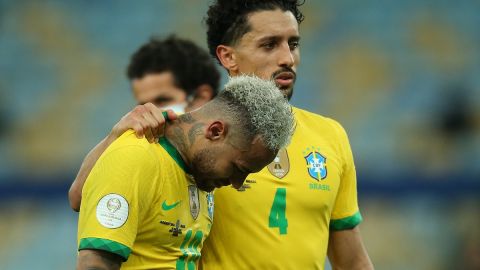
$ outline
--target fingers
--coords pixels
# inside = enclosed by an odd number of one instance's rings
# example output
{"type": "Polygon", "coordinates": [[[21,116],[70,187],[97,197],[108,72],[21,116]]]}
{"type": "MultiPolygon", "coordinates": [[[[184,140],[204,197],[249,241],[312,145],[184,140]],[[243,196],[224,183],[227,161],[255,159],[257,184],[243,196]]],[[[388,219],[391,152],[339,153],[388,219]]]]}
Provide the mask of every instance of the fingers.
{"type": "Polygon", "coordinates": [[[138,105],[134,109],[124,116],[116,126],[122,133],[128,129],[132,129],[135,131],[136,137],[140,139],[144,137],[147,132],[146,132],[150,125],[143,115],[147,113],[147,111],[143,105],[138,105]]]}
{"type": "Polygon", "coordinates": [[[130,128],[134,130],[137,138],[139,139],[143,138],[145,133],[144,132],[144,126],[139,122],[141,121],[133,121],[134,123],[130,125],[129,129],[130,128]]]}
{"type": "MultiPolygon", "coordinates": [[[[151,103],[145,103],[147,104],[137,106],[130,112],[124,116],[114,128],[115,132],[121,134],[129,129],[134,129],[137,138],[141,138],[145,137],[151,143],[156,141],[159,137],[163,136],[165,125],[166,120],[162,114],[162,110],[151,103]]],[[[167,113],[169,120],[174,120],[178,118],[178,117],[172,110],[168,110],[167,113]]]]}
{"type": "Polygon", "coordinates": [[[167,112],[169,120],[176,120],[178,117],[178,115],[172,110],[167,110],[167,112]]]}
{"type": "Polygon", "coordinates": [[[162,114],[163,111],[159,108],[154,105],[155,104],[149,103],[144,104],[145,108],[153,117],[159,124],[163,124],[165,121],[165,119],[162,114]]]}
{"type": "MultiPolygon", "coordinates": [[[[164,117],[162,113],[163,112],[162,110],[151,103],[146,103],[144,106],[148,111],[153,119],[156,123],[158,125],[156,129],[157,130],[157,134],[156,138],[158,138],[164,135],[164,131],[166,119],[164,117]]],[[[172,120],[176,119],[178,117],[172,112],[172,116],[175,118],[171,119],[169,114],[169,119],[172,120]]]]}
{"type": "Polygon", "coordinates": [[[143,117],[147,124],[147,128],[145,131],[145,135],[148,141],[152,143],[153,142],[159,137],[159,129],[160,123],[153,117],[151,113],[146,112],[146,113],[143,114],[143,117]]]}
{"type": "Polygon", "coordinates": [[[152,129],[153,128],[147,128],[145,129],[144,130],[145,138],[151,143],[152,143],[156,141],[156,137],[153,135],[154,133],[152,129]]]}

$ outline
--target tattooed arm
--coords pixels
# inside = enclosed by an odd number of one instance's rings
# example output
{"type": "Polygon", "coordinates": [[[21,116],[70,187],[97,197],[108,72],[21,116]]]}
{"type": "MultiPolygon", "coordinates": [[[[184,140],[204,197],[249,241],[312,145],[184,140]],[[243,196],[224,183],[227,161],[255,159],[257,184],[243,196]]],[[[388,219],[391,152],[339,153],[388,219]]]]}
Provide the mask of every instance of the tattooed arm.
{"type": "Polygon", "coordinates": [[[116,270],[120,269],[121,261],[122,263],[122,258],[117,255],[105,251],[99,250],[81,250],[78,255],[77,264],[77,270],[116,270]]]}

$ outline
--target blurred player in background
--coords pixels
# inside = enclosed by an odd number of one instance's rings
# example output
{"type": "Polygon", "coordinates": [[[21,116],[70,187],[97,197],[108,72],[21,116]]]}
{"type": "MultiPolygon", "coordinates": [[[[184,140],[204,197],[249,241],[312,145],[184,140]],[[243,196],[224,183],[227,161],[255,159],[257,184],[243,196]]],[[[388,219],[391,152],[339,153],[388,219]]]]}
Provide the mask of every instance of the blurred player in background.
{"type": "MultiPolygon", "coordinates": [[[[127,114],[114,126],[109,135],[98,144],[85,158],[76,178],[69,191],[69,199],[71,207],[78,212],[80,206],[82,186],[96,161],[110,144],[128,129],[134,129],[138,137],[144,136],[151,142],[162,135],[164,119],[162,115],[162,110],[172,110],[176,113],[193,110],[208,102],[217,94],[220,79],[220,75],[212,58],[207,52],[192,42],[173,36],[163,39],[152,39],[147,43],[141,46],[132,56],[127,71],[127,76],[131,80],[134,97],[140,105],[127,114]]],[[[169,119],[176,119],[175,113],[169,112],[169,119]]]]}
{"type": "MultiPolygon", "coordinates": [[[[357,203],[356,176],[353,158],[346,132],[337,121],[296,108],[293,108],[297,124],[291,145],[280,151],[273,163],[259,173],[249,175],[243,187],[239,189],[223,188],[215,192],[216,207],[214,225],[202,251],[201,265],[205,270],[228,269],[323,269],[327,253],[334,269],[374,269],[364,247],[358,227],[362,219],[357,203]]],[[[273,79],[286,97],[292,97],[296,74],[296,70],[300,60],[298,27],[304,17],[298,9],[299,1],[287,0],[217,0],[209,8],[206,20],[208,45],[211,53],[231,75],[254,74],[265,79],[273,79]]]]}
{"type": "Polygon", "coordinates": [[[203,242],[210,232],[213,216],[213,199],[210,193],[214,188],[229,185],[240,188],[248,174],[259,171],[273,160],[280,149],[288,144],[294,128],[294,118],[290,106],[273,82],[249,76],[231,78],[222,92],[210,102],[195,110],[165,124],[165,133],[158,143],[150,143],[145,139],[138,139],[133,131],[127,131],[107,148],[93,167],[84,186],[78,227],[79,250],[77,269],[139,269],[195,269],[203,242]]]}
{"type": "Polygon", "coordinates": [[[177,113],[181,113],[195,109],[209,101],[217,94],[218,90],[220,75],[215,66],[215,64],[206,51],[199,47],[191,41],[170,36],[164,40],[154,39],[140,47],[138,51],[133,54],[126,74],[131,81],[134,95],[139,104],[152,103],[163,110],[171,109],[177,113]]]}

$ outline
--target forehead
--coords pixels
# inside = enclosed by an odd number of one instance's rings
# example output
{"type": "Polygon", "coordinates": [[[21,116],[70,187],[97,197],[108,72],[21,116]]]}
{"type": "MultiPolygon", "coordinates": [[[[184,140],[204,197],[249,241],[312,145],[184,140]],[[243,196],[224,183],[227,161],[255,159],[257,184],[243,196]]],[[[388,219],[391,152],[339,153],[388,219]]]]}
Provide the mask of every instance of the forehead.
{"type": "Polygon", "coordinates": [[[241,39],[251,40],[255,41],[269,36],[277,36],[289,38],[299,35],[298,28],[298,24],[293,14],[289,11],[283,11],[279,9],[274,10],[260,11],[252,13],[248,16],[248,22],[250,27],[250,31],[245,34],[241,39]]]}

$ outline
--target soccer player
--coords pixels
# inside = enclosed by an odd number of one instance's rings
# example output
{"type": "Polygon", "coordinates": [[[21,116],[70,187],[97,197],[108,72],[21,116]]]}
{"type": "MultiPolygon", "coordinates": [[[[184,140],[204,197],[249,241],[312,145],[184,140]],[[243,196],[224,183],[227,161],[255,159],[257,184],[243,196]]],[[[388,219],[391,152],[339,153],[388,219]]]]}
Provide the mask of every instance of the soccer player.
{"type": "Polygon", "coordinates": [[[214,188],[229,185],[240,188],[248,174],[259,171],[274,159],[279,149],[289,142],[294,126],[294,118],[290,106],[273,82],[249,76],[232,78],[217,97],[197,110],[179,116],[178,120],[168,121],[165,126],[165,137],[161,138],[159,143],[152,144],[145,139],[137,139],[133,131],[128,131],[109,146],[96,163],[84,185],[78,229],[79,249],[77,269],[134,269],[195,269],[204,239],[208,236],[213,217],[213,199],[210,193],[214,188]]]}
{"type": "Polygon", "coordinates": [[[191,41],[178,38],[172,35],[164,39],[152,39],[141,47],[132,56],[127,72],[127,76],[132,82],[132,87],[135,98],[139,104],[152,103],[163,110],[172,109],[177,113],[183,113],[197,108],[209,101],[217,94],[218,90],[220,75],[210,55],[204,50],[191,41]]]}
{"type": "MultiPolygon", "coordinates": [[[[346,132],[337,121],[297,108],[293,108],[297,126],[290,145],[280,151],[274,162],[260,172],[248,176],[244,186],[240,189],[224,188],[215,191],[216,208],[214,225],[202,251],[201,264],[205,270],[227,269],[323,269],[327,253],[334,269],[374,269],[362,242],[358,226],[362,219],[357,203],[356,176],[353,158],[346,132]]],[[[265,79],[272,78],[286,97],[290,98],[293,93],[297,67],[300,61],[299,43],[300,39],[298,27],[304,17],[298,8],[301,1],[289,0],[216,0],[209,8],[206,20],[209,51],[233,77],[242,74],[254,74],[265,79]]]]}
{"type": "MultiPolygon", "coordinates": [[[[162,134],[164,119],[162,115],[162,110],[172,110],[176,113],[181,113],[195,109],[209,101],[217,94],[219,85],[220,75],[210,55],[206,51],[190,41],[172,36],[162,39],[152,39],[140,47],[132,56],[127,71],[127,76],[131,80],[133,93],[139,105],[120,120],[113,128],[109,135],[103,140],[86,156],[78,174],[69,191],[69,199],[71,207],[76,211],[80,210],[81,192],[82,186],[96,161],[111,143],[128,129],[134,129],[139,137],[145,136],[151,143],[162,134]]],[[[175,113],[169,112],[170,119],[176,119],[175,113]]]]}

